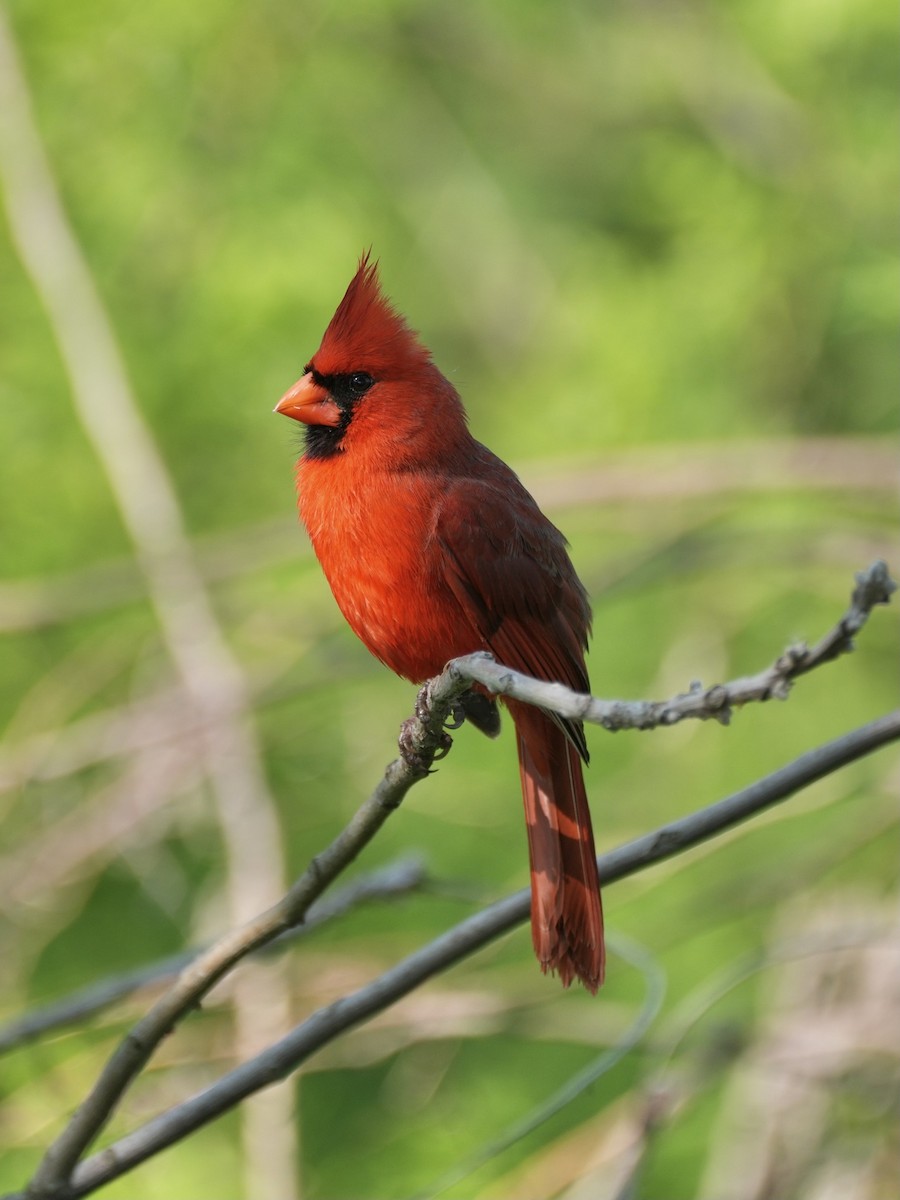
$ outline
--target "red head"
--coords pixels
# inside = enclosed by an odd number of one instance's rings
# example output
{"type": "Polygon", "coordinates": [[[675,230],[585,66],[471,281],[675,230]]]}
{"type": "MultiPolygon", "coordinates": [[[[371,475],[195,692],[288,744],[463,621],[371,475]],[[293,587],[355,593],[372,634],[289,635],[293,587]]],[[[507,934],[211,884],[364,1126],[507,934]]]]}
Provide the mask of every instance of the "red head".
{"type": "Polygon", "coordinates": [[[361,442],[377,443],[383,448],[390,443],[397,457],[409,458],[423,437],[432,443],[446,438],[454,426],[465,429],[463,408],[455,391],[431,362],[431,354],[380,290],[377,265],[364,256],[301,379],[282,398],[274,410],[308,425],[306,457],[325,458],[361,442]]]}

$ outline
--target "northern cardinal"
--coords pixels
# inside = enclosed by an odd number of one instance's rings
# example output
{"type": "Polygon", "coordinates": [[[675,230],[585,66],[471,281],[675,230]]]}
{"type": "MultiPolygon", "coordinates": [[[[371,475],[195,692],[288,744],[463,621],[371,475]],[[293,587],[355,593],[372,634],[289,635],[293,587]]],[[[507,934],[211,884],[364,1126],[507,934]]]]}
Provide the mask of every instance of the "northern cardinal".
{"type": "MultiPolygon", "coordinates": [[[[440,673],[450,659],[484,648],[503,664],[538,678],[590,691],[584,656],[591,623],[589,600],[568,556],[565,537],[545,516],[511,469],[470,435],[460,395],[434,365],[429,351],[381,292],[377,267],[365,254],[301,379],[281,399],[274,410],[305,424],[305,449],[295,469],[299,512],[338,605],[353,630],[371,652],[400,676],[418,684],[440,673]]],[[[582,724],[513,700],[506,701],[515,726],[531,863],[531,924],[535,951],[543,970],[557,972],[565,987],[577,976],[592,993],[603,981],[605,960],[602,915],[592,830],[582,771],[588,755],[582,724]]],[[[496,702],[475,688],[462,699],[465,717],[492,737],[500,730],[496,702]]]]}

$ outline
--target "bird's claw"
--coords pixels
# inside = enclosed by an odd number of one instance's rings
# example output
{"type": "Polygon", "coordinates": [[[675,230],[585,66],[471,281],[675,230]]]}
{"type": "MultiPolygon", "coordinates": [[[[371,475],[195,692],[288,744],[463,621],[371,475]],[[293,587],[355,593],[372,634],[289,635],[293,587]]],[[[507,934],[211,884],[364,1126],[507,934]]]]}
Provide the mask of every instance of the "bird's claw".
{"type": "MultiPolygon", "coordinates": [[[[442,732],[440,738],[438,747],[433,756],[433,760],[436,761],[445,758],[448,754],[453,744],[452,737],[446,732],[442,732]]],[[[459,726],[449,726],[456,729],[459,726]]]]}
{"type": "Polygon", "coordinates": [[[417,749],[417,735],[421,729],[421,719],[417,716],[406,720],[402,723],[398,740],[400,754],[405,763],[415,772],[421,776],[430,773],[428,760],[417,749]]]}
{"type": "MultiPolygon", "coordinates": [[[[439,736],[437,749],[430,755],[424,754],[418,749],[419,740],[422,730],[430,715],[430,698],[426,684],[417,694],[415,705],[415,715],[402,723],[398,743],[401,756],[408,766],[419,775],[431,774],[431,763],[446,757],[452,746],[452,740],[448,733],[443,730],[439,736]]],[[[461,705],[455,705],[452,711],[452,719],[446,723],[450,729],[460,728],[465,719],[465,712],[461,705]]]]}
{"type": "Polygon", "coordinates": [[[460,728],[464,723],[466,719],[466,713],[465,709],[461,703],[455,703],[452,708],[451,713],[444,725],[445,729],[450,730],[455,730],[460,728]]]}

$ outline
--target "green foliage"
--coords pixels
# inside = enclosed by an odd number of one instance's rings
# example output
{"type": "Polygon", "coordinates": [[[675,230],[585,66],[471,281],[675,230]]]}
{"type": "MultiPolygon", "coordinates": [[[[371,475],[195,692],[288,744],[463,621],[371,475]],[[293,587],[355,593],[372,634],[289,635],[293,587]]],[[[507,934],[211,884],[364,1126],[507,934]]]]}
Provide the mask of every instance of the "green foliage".
{"type": "MultiPolygon", "coordinates": [[[[380,258],[385,286],[464,395],[476,435],[535,480],[620,467],[624,495],[595,503],[572,489],[554,512],[595,602],[594,690],[606,696],[659,696],[761,668],[793,637],[816,639],[844,608],[854,571],[897,544],[879,440],[894,427],[897,384],[895,18],[879,0],[713,5],[391,3],[62,2],[8,4],[59,189],[115,328],[140,405],[163,452],[227,636],[249,678],[292,873],[344,825],[387,763],[413,691],[368,658],[344,628],[292,516],[296,433],[269,411],[312,351],[365,246],[380,258]],[[807,447],[809,438],[841,439],[847,460],[873,469],[755,482],[775,438],[807,447]],[[652,449],[691,469],[660,492],[652,449]],[[718,481],[718,453],[744,447],[743,473],[718,481]]],[[[110,488],[75,415],[51,329],[0,220],[0,565],[0,763],[22,786],[0,792],[4,832],[3,1016],[208,937],[227,925],[222,842],[204,787],[184,780],[155,808],[130,810],[129,755],[102,749],[84,721],[137,706],[174,681],[110,488]],[[80,832],[102,827],[107,805],[115,832],[80,850],[80,832]]],[[[617,959],[597,1001],[540,977],[523,930],[437,982],[379,1026],[318,1057],[296,1087],[307,1196],[404,1197],[428,1185],[521,1117],[622,1033],[640,1000],[640,980],[617,959]]],[[[876,757],[837,774],[751,827],[606,892],[607,919],[658,957],[670,980],[662,1029],[709,977],[771,947],[805,912],[858,899],[896,906],[896,777],[876,757]]],[[[364,858],[363,869],[421,847],[440,889],[354,913],[289,954],[297,1018],[334,997],[336,980],[357,986],[488,899],[526,883],[526,853],[510,730],[492,744],[465,728],[436,776],[416,789],[364,858]]],[[[799,683],[789,703],[741,712],[730,729],[694,726],[641,735],[592,733],[589,787],[601,849],[723,795],[895,704],[896,620],[878,612],[854,655],[799,683]]],[[[653,1136],[640,1196],[693,1197],[712,1151],[735,1059],[762,1034],[777,967],[765,967],[702,1019],[675,1059],[697,1087],[653,1136]]],[[[15,1053],[5,1074],[0,1188],[18,1188],[131,1019],[147,1008],[145,994],[91,1023],[15,1053]]],[[[614,1121],[639,1107],[666,1040],[661,1031],[569,1109],[450,1195],[557,1195],[579,1174],[545,1180],[566,1137],[610,1138],[614,1121]]],[[[242,1195],[239,1124],[234,1114],[107,1189],[110,1197],[242,1195]]],[[[178,1033],[111,1132],[114,1136],[207,1083],[232,1062],[228,1008],[216,1001],[178,1033]]],[[[837,1097],[836,1152],[886,1133],[880,1090],[868,1083],[837,1097]]]]}

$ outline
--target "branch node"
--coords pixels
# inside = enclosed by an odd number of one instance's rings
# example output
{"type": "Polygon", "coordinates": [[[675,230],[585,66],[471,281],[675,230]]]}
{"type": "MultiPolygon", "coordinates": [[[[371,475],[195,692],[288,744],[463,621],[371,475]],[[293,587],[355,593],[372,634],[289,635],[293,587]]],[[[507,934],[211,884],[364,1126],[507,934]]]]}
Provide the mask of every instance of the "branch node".
{"type": "Polygon", "coordinates": [[[782,674],[794,670],[807,660],[809,653],[809,649],[806,641],[799,641],[788,646],[776,662],[773,669],[778,673],[782,674]]]}
{"type": "Polygon", "coordinates": [[[852,597],[852,607],[865,610],[877,604],[888,604],[892,593],[897,590],[897,585],[888,572],[887,564],[882,560],[875,560],[868,568],[854,574],[857,585],[852,597]]]}

